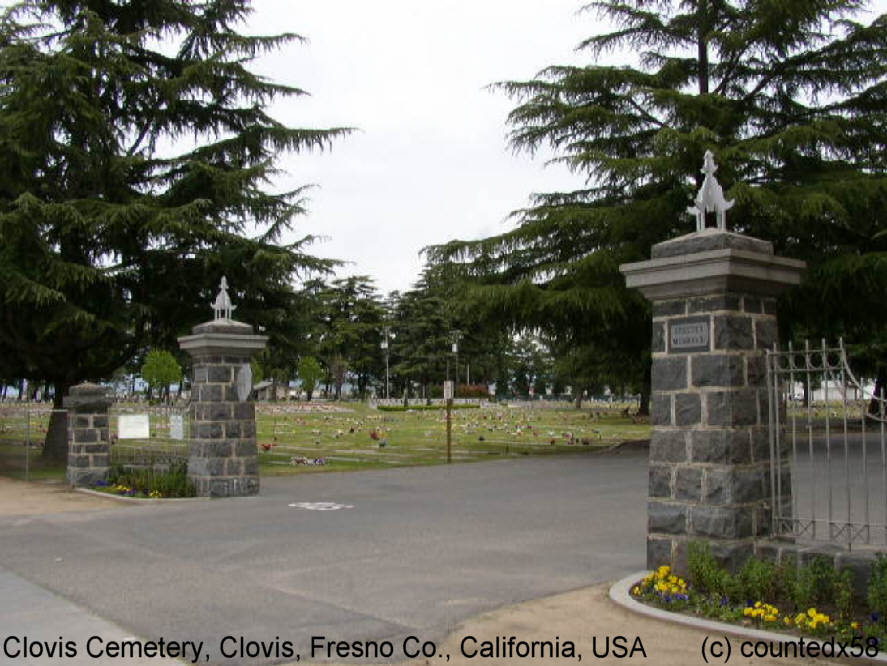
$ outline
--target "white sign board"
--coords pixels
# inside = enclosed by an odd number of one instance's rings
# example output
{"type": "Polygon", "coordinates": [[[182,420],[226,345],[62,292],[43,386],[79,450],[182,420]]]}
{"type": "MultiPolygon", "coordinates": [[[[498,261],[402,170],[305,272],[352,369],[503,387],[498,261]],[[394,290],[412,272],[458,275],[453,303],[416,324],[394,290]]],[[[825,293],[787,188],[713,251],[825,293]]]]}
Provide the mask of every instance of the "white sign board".
{"type": "Polygon", "coordinates": [[[169,424],[170,438],[176,440],[184,440],[184,422],[182,414],[172,414],[169,418],[169,424]]]}
{"type": "Polygon", "coordinates": [[[131,414],[127,415],[118,415],[118,439],[147,439],[150,437],[149,418],[149,414],[131,414]]]}
{"type": "Polygon", "coordinates": [[[444,381],[444,399],[454,399],[454,381],[444,381]]]}

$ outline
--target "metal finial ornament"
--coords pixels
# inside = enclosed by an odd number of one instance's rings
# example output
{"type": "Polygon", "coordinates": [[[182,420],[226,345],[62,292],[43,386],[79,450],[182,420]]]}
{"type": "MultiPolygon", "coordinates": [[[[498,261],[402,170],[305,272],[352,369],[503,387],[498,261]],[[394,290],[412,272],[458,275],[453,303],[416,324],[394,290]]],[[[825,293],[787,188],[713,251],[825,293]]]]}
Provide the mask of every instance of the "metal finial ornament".
{"type": "Polygon", "coordinates": [[[706,212],[716,212],[717,230],[726,231],[726,213],[734,204],[736,200],[725,200],[722,188],[714,175],[718,168],[714,161],[714,157],[711,151],[706,151],[704,157],[704,165],[701,172],[705,174],[704,181],[695,199],[695,206],[688,207],[687,211],[695,215],[697,223],[697,232],[703,231],[706,227],[705,218],[706,212]]]}
{"type": "Polygon", "coordinates": [[[236,307],[232,303],[229,295],[227,291],[228,287],[226,276],[222,276],[220,283],[220,290],[211,306],[214,310],[215,320],[225,319],[230,321],[232,312],[236,307]]]}

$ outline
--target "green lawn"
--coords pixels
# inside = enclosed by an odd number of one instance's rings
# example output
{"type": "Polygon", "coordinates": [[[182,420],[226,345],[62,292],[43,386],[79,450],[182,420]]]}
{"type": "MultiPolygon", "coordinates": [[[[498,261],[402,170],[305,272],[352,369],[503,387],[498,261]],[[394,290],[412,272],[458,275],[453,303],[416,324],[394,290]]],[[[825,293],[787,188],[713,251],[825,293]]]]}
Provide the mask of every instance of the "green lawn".
{"type": "MultiPolygon", "coordinates": [[[[446,463],[445,410],[382,412],[357,403],[321,404],[312,412],[295,403],[258,403],[257,408],[257,438],[261,475],[277,475],[438,464],[446,463]],[[325,464],[294,464],[300,458],[311,462],[321,458],[325,464]]],[[[489,408],[453,410],[452,425],[452,460],[457,463],[533,455],[586,454],[623,441],[649,438],[650,425],[622,415],[622,405],[609,409],[537,408],[494,406],[489,408]]],[[[39,448],[24,447],[29,431],[32,444],[42,442],[50,412],[44,408],[26,410],[19,406],[3,404],[0,408],[0,475],[24,479],[26,465],[31,479],[64,478],[64,467],[43,463],[39,448]]],[[[163,416],[152,412],[151,431],[159,436],[144,444],[159,452],[174,448],[181,450],[184,443],[168,440],[163,416]]],[[[126,442],[121,445],[121,453],[134,443],[126,442]]],[[[130,405],[125,409],[138,411],[138,407],[130,405]]]]}
{"type": "MultiPolygon", "coordinates": [[[[383,412],[360,405],[349,405],[342,412],[306,412],[293,405],[261,405],[257,408],[259,456],[263,474],[284,474],[446,463],[445,411],[383,412]],[[325,459],[326,465],[291,464],[294,458],[325,459]]],[[[646,423],[635,423],[630,417],[622,417],[619,410],[510,408],[497,406],[488,408],[454,410],[452,414],[452,458],[454,462],[471,462],[496,458],[569,453],[586,453],[624,441],[649,438],[650,426],[646,423]]]]}

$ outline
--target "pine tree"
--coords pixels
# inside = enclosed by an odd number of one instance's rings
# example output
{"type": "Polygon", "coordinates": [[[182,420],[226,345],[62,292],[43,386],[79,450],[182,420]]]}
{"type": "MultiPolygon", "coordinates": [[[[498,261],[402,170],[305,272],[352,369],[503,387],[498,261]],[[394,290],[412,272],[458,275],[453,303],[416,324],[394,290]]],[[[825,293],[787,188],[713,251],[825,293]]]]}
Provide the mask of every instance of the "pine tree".
{"type": "MultiPolygon", "coordinates": [[[[54,384],[57,407],[70,384],[105,377],[148,346],[174,348],[176,336],[209,316],[208,304],[222,274],[232,283],[240,317],[268,328],[273,337],[293,301],[291,282],[296,271],[329,268],[329,263],[304,254],[307,238],[284,246],[278,241],[303,208],[303,189],[278,193],[268,191],[278,153],[325,147],[347,129],[294,129],[281,124],[265,112],[272,100],[299,97],[304,91],[257,76],[247,67],[256,56],[300,40],[299,35],[246,36],[235,29],[251,11],[249,0],[144,0],[138,3],[97,0],[26,0],[7,9],[0,18],[0,233],[0,352],[16,357],[13,375],[45,378],[54,384]]],[[[64,457],[63,427],[59,421],[47,436],[46,455],[64,457]]]]}
{"type": "Polygon", "coordinates": [[[499,87],[520,102],[509,116],[511,145],[530,152],[547,145],[587,183],[578,191],[535,195],[512,231],[479,241],[456,241],[431,250],[432,259],[464,261],[480,288],[481,300],[525,327],[544,327],[590,358],[608,357],[638,380],[649,371],[649,312],[638,295],[626,290],[617,265],[648,258],[651,244],[694,230],[686,209],[701,181],[700,169],[706,149],[716,154],[719,180],[736,203],[727,219],[731,230],[773,240],[779,253],[809,261],[808,285],[786,301],[795,323],[811,332],[859,327],[861,314],[867,331],[887,325],[882,299],[887,287],[885,144],[887,140],[887,16],[864,22],[858,0],[812,0],[808,2],[697,0],[606,0],[587,6],[615,24],[614,31],[589,38],[581,46],[593,62],[585,67],[550,66],[531,81],[502,83],[499,87]],[[597,58],[610,51],[639,55],[639,66],[597,65],[597,58]]]}

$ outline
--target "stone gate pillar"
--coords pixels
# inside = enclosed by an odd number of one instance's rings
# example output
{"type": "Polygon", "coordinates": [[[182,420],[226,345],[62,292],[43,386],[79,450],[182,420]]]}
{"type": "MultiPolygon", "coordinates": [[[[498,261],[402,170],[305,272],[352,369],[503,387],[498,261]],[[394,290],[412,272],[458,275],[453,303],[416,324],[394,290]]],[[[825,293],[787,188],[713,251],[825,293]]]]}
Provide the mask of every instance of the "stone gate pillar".
{"type": "MultiPolygon", "coordinates": [[[[697,232],[653,246],[651,260],[620,266],[628,287],[638,288],[653,303],[651,420],[653,427],[649,458],[647,564],[651,569],[665,563],[685,572],[688,540],[705,539],[711,544],[714,555],[734,569],[753,553],[754,538],[770,533],[770,454],[765,353],[777,341],[776,296],[787,286],[799,284],[805,263],[775,256],[772,243],[726,231],[722,214],[732,204],[721,199],[719,211],[719,228],[704,228],[704,213],[698,221],[697,232]]],[[[790,493],[790,484],[784,479],[783,492],[790,493]]]]}
{"type": "Polygon", "coordinates": [[[62,403],[67,410],[68,436],[67,480],[73,487],[90,487],[101,481],[107,481],[110,468],[109,409],[111,401],[104,387],[90,383],[83,383],[72,387],[62,403]]]}
{"type": "Polygon", "coordinates": [[[259,492],[259,480],[256,438],[255,405],[250,398],[252,387],[251,357],[266,346],[267,336],[255,335],[252,326],[230,319],[233,308],[228,297],[226,280],[222,278],[221,290],[214,304],[216,319],[194,326],[191,335],[178,338],[179,344],[192,358],[191,408],[189,412],[190,434],[188,473],[200,496],[224,497],[253,495],[259,492]]]}

